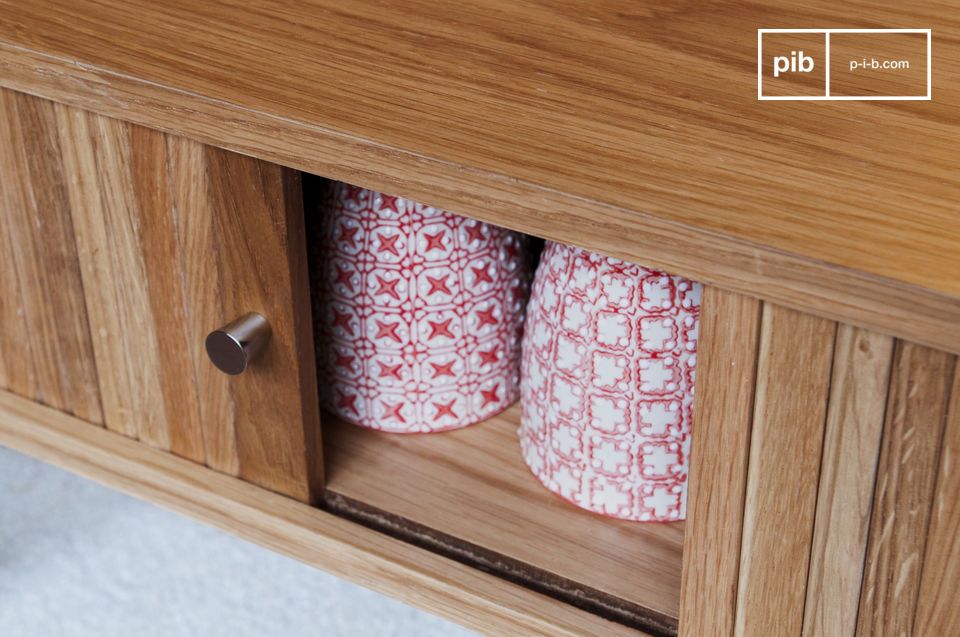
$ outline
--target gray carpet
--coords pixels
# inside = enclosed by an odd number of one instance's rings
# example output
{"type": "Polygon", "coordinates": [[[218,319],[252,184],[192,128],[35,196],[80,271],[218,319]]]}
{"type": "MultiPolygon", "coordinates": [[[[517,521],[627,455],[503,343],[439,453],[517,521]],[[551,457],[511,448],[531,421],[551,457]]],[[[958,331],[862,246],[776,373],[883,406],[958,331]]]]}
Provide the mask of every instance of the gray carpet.
{"type": "Polygon", "coordinates": [[[474,634],[455,625],[223,533],[0,447],[0,633],[5,637],[210,637],[389,636],[460,637],[474,634]]]}

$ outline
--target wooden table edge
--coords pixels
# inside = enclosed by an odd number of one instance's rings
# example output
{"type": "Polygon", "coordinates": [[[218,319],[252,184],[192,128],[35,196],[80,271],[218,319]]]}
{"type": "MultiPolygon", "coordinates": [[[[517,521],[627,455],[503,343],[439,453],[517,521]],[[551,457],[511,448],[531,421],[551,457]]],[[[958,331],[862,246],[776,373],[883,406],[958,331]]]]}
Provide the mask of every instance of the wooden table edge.
{"type": "Polygon", "coordinates": [[[803,256],[699,227],[563,192],[496,173],[425,156],[348,133],[254,109],[139,77],[135,77],[3,41],[0,33],[0,86],[13,89],[312,173],[403,196],[549,239],[567,242],[830,319],[845,322],[943,350],[960,354],[960,298],[892,279],[803,256]]]}

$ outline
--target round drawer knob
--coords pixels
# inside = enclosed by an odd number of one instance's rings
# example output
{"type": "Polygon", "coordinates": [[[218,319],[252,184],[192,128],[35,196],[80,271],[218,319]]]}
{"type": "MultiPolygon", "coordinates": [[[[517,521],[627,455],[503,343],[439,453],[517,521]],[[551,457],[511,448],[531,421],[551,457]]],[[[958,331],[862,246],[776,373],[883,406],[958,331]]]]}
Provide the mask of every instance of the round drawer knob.
{"type": "Polygon", "coordinates": [[[271,337],[271,328],[268,322],[261,314],[249,313],[240,317],[221,328],[210,333],[207,337],[205,343],[207,354],[216,367],[227,374],[236,375],[244,372],[249,363],[257,357],[271,337]]]}

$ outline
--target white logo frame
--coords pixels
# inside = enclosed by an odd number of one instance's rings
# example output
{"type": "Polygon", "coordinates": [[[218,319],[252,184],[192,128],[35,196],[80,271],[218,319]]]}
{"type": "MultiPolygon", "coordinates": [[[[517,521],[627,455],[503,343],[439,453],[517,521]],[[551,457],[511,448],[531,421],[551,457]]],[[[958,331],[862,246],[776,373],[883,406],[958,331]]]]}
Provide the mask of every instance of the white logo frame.
{"type": "Polygon", "coordinates": [[[763,101],[890,101],[930,101],[932,97],[932,29],[925,29],[759,29],[757,38],[758,50],[757,54],[758,100],[763,101]],[[874,95],[858,96],[830,96],[830,33],[899,33],[926,34],[927,38],[927,88],[926,95],[900,96],[878,96],[874,95]],[[767,33],[816,33],[825,35],[825,95],[797,96],[763,96],[763,75],[762,71],[763,49],[763,36],[767,33]]]}

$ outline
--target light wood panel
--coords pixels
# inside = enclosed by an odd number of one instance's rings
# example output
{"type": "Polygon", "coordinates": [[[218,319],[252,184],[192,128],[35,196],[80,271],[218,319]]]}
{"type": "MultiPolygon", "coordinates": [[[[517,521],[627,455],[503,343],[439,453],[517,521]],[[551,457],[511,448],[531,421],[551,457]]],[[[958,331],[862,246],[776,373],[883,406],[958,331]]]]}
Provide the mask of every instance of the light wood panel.
{"type": "Polygon", "coordinates": [[[894,353],[886,419],[878,469],[856,635],[860,637],[872,635],[909,634],[912,628],[921,581],[921,573],[940,454],[940,447],[955,362],[955,356],[909,343],[898,342],[894,353]]]}
{"type": "Polygon", "coordinates": [[[765,303],[760,331],[760,344],[741,550],[735,634],[739,636],[765,635],[796,635],[801,633],[806,582],[813,530],[825,418],[836,327],[835,323],[765,303]]]}
{"type": "Polygon", "coordinates": [[[960,469],[957,464],[960,459],[960,367],[954,366],[951,400],[942,441],[937,484],[932,506],[931,518],[922,570],[917,610],[914,625],[914,634],[921,636],[960,635],[960,604],[956,595],[960,588],[960,532],[960,469]]]}
{"type": "Polygon", "coordinates": [[[328,506],[338,507],[338,498],[349,498],[390,517],[391,533],[415,524],[412,535],[443,535],[431,543],[448,543],[450,549],[490,569],[508,574],[511,578],[531,582],[581,605],[666,632],[674,632],[679,603],[683,524],[639,524],[600,517],[578,508],[545,491],[523,462],[518,445],[519,405],[498,416],[464,429],[428,436],[407,436],[386,434],[336,421],[332,416],[324,416],[328,506]]]}
{"type": "Polygon", "coordinates": [[[728,636],[733,634],[736,606],[741,540],[758,349],[761,303],[749,297],[708,287],[704,291],[701,316],[694,425],[693,429],[686,532],[684,543],[681,600],[679,632],[683,637],[728,636]]]}
{"type": "MultiPolygon", "coordinates": [[[[203,334],[213,325],[222,325],[228,314],[222,305],[223,285],[219,258],[210,258],[218,245],[217,211],[209,204],[207,184],[203,177],[207,175],[207,151],[203,146],[183,139],[165,136],[166,152],[158,156],[168,161],[172,210],[183,211],[176,219],[175,254],[167,254],[168,263],[178,264],[180,268],[160,268],[160,278],[166,272],[180,274],[178,278],[170,277],[172,298],[191,299],[190,311],[170,317],[169,326],[183,326],[187,338],[177,344],[180,351],[189,354],[189,395],[198,397],[197,404],[189,407],[197,411],[208,466],[233,475],[240,474],[240,463],[235,426],[236,413],[229,380],[215,367],[204,363],[204,346],[200,339],[188,336],[203,334]]],[[[166,311],[177,313],[182,304],[177,304],[166,311]]],[[[158,254],[157,265],[164,263],[158,254]]],[[[165,332],[167,338],[177,335],[165,332]]]]}
{"type": "Polygon", "coordinates": [[[852,637],[855,631],[876,471],[880,447],[893,347],[892,338],[842,324],[837,331],[818,491],[816,513],[804,611],[803,636],[852,637]]]}
{"type": "Polygon", "coordinates": [[[0,278],[14,302],[3,306],[3,375],[16,389],[152,445],[305,501],[314,498],[323,484],[301,190],[298,172],[151,130],[4,90],[0,95],[11,114],[3,134],[13,142],[3,156],[10,166],[4,192],[11,212],[3,220],[11,267],[0,278]],[[227,377],[209,363],[202,343],[208,332],[249,311],[261,312],[271,323],[273,336],[263,355],[240,377],[227,377]]]}
{"type": "Polygon", "coordinates": [[[130,170],[139,149],[132,148],[126,124],[73,109],[57,107],[56,121],[63,147],[62,156],[75,234],[90,316],[95,354],[107,428],[135,437],[161,449],[170,449],[170,426],[190,426],[190,421],[168,425],[161,382],[160,350],[152,324],[151,301],[141,240],[139,205],[130,170]]]}
{"type": "Polygon", "coordinates": [[[3,0],[0,4],[0,83],[334,178],[406,196],[554,239],[563,240],[790,306],[953,351],[960,351],[960,262],[956,258],[960,180],[952,160],[960,135],[960,118],[951,105],[960,99],[960,23],[954,0],[911,4],[908,22],[933,28],[937,42],[932,102],[904,103],[772,103],[756,101],[756,28],[822,24],[861,28],[863,14],[881,26],[904,23],[900,2],[785,2],[664,5],[644,0],[625,9],[613,0],[568,3],[491,0],[471,4],[406,0],[388,5],[375,0],[270,0],[253,7],[236,0],[207,1],[3,0]]]}
{"type": "Polygon", "coordinates": [[[87,426],[74,418],[0,391],[0,444],[38,458],[143,499],[194,518],[238,536],[491,635],[581,636],[586,635],[637,636],[645,634],[603,619],[501,579],[409,545],[317,509],[104,430],[87,426]]]}
{"type": "Polygon", "coordinates": [[[60,146],[53,114],[54,104],[7,91],[0,91],[0,385],[24,396],[74,414],[90,422],[101,423],[103,419],[83,291],[62,167],[59,162],[60,146]]]}
{"type": "MultiPolygon", "coordinates": [[[[122,213],[138,226],[139,242],[122,256],[139,263],[138,255],[142,255],[143,268],[138,271],[124,270],[118,276],[140,276],[133,284],[148,288],[149,298],[142,308],[153,335],[140,334],[136,326],[122,326],[132,330],[125,337],[146,336],[157,348],[151,361],[160,376],[155,391],[159,391],[171,450],[179,455],[205,462],[218,469],[234,473],[236,460],[226,465],[218,461],[223,454],[236,455],[233,437],[223,436],[219,438],[204,435],[206,431],[232,428],[232,414],[210,413],[204,408],[217,392],[210,384],[200,384],[199,375],[213,373],[209,365],[196,365],[193,361],[203,361],[196,334],[202,334],[204,325],[199,321],[189,321],[207,299],[216,299],[217,289],[208,279],[208,287],[193,290],[193,295],[187,295],[186,285],[192,274],[209,260],[209,252],[194,263],[185,263],[184,255],[202,254],[202,247],[209,248],[212,243],[183,247],[198,224],[211,217],[210,210],[196,210],[193,201],[202,200],[202,193],[178,197],[180,184],[202,183],[205,165],[196,163],[180,164],[177,149],[184,147],[189,154],[202,156],[203,147],[145,129],[112,122],[122,128],[131,154],[129,169],[133,200],[122,213]]],[[[121,359],[113,370],[124,370],[131,362],[131,350],[117,352],[114,345],[110,352],[121,359]]],[[[113,165],[96,167],[123,173],[126,167],[113,165]]],[[[219,379],[220,396],[229,385],[224,379],[219,379]]],[[[82,132],[72,127],[64,132],[68,135],[82,132]]],[[[136,405],[135,415],[139,417],[144,405],[136,405]]],[[[202,316],[209,326],[216,317],[202,316]]]]}

